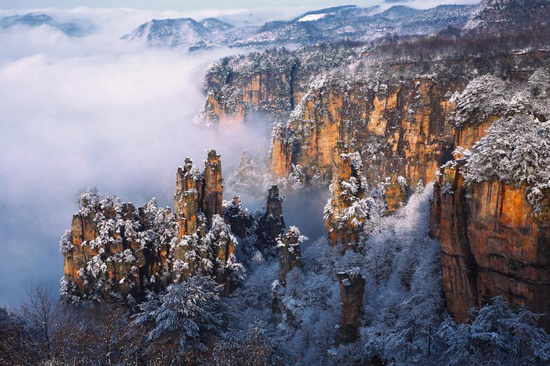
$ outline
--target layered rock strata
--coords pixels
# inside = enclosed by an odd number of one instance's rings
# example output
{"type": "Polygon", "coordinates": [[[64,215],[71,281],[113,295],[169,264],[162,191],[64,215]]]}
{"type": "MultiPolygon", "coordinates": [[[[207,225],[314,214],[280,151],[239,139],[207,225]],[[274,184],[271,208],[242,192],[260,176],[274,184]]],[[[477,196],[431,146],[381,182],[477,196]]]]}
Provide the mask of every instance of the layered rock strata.
{"type": "Polygon", "coordinates": [[[204,92],[207,96],[202,115],[203,122],[207,124],[253,122],[267,117],[275,121],[286,121],[291,112],[300,101],[309,84],[310,78],[320,72],[348,62],[357,55],[357,51],[348,47],[339,47],[325,44],[320,46],[308,47],[295,51],[289,51],[283,48],[223,58],[209,67],[205,74],[204,92]]]}
{"type": "Polygon", "coordinates": [[[64,276],[61,282],[61,294],[66,300],[77,302],[80,298],[98,301],[109,298],[126,302],[142,299],[148,289],[157,290],[166,286],[170,281],[170,262],[169,257],[170,245],[176,234],[176,221],[169,208],[159,208],[154,201],[137,209],[130,203],[125,203],[115,198],[103,198],[94,193],[86,193],[80,197],[81,210],[73,216],[71,228],[61,239],[60,250],[64,258],[64,276]]]}
{"type": "MultiPolygon", "coordinates": [[[[465,161],[458,160],[437,178],[441,165],[453,159],[452,152],[459,147],[467,150],[486,135],[488,128],[497,120],[549,99],[547,90],[549,80],[529,80],[538,68],[548,70],[548,53],[544,51],[513,52],[497,48],[477,56],[470,50],[467,38],[464,46],[458,42],[450,54],[436,50],[433,59],[426,55],[432,51],[412,46],[410,57],[407,50],[396,45],[394,54],[384,54],[393,47],[359,51],[353,61],[341,62],[344,66],[319,75],[303,88],[293,88],[294,105],[288,121],[274,127],[270,161],[271,172],[282,179],[299,170],[305,186],[314,182],[339,182],[340,169],[349,169],[338,148],[339,140],[348,145],[348,151],[358,152],[364,165],[362,174],[371,188],[384,182],[387,207],[391,211],[397,209],[418,182],[430,183],[437,179],[431,217],[432,232],[442,243],[443,284],[447,305],[455,319],[463,321],[471,307],[480,305],[491,296],[502,295],[514,305],[524,304],[534,312],[549,313],[548,305],[548,219],[534,213],[534,208],[526,198],[532,191],[532,185],[493,178],[467,184],[463,177],[465,161]],[[514,89],[528,81],[541,97],[532,94],[513,103],[514,89]],[[480,75],[489,76],[479,80],[474,88],[465,88],[480,75]]],[[[500,21],[512,13],[524,18],[537,19],[533,14],[524,14],[522,6],[530,13],[534,7],[547,8],[547,1],[483,1],[472,18],[471,28],[498,29],[500,21]]],[[[336,219],[351,206],[341,195],[343,187],[334,190],[326,217],[332,243],[348,244],[357,240],[361,221],[357,220],[357,230],[349,221],[336,219]]],[[[233,58],[222,87],[227,91],[239,89],[240,83],[250,83],[248,76],[231,71],[239,71],[238,60],[233,58]]],[[[289,71],[275,58],[263,58],[274,62],[268,64],[272,80],[280,70],[282,75],[289,71]]],[[[246,101],[248,110],[260,110],[267,97],[246,101]]],[[[550,118],[544,109],[531,112],[542,122],[550,118]]],[[[226,99],[227,93],[214,96],[216,101],[232,100],[239,104],[239,97],[226,99]]],[[[543,203],[548,201],[548,191],[540,190],[543,203]]],[[[289,112],[286,107],[281,109],[275,120],[289,112]]],[[[247,58],[241,65],[247,70],[247,58]]]]}
{"type": "MultiPolygon", "coordinates": [[[[442,246],[443,287],[449,311],[457,321],[466,321],[469,317],[469,310],[473,307],[480,307],[489,301],[493,296],[502,295],[512,305],[518,308],[525,305],[532,311],[541,314],[550,314],[550,238],[549,221],[544,222],[532,215],[532,208],[526,199],[526,190],[524,186],[514,186],[495,181],[491,181],[467,186],[462,175],[460,166],[444,170],[435,187],[434,199],[431,212],[431,224],[434,236],[440,239],[442,246]]],[[[548,326],[548,319],[546,315],[543,319],[543,325],[548,326]]]]}
{"type": "Polygon", "coordinates": [[[357,79],[353,83],[340,85],[333,78],[310,90],[285,126],[279,126],[273,136],[271,159],[271,171],[279,177],[289,176],[293,166],[301,166],[308,182],[318,175],[325,181],[330,180],[335,166],[333,162],[338,159],[337,142],[342,141],[351,149],[360,153],[365,163],[364,174],[369,182],[376,183],[390,178],[392,185],[388,188],[395,190],[398,195],[388,202],[390,208],[397,207],[403,197],[398,179],[403,176],[410,187],[421,181],[430,182],[439,166],[450,158],[453,128],[446,123],[449,114],[453,107],[450,97],[460,86],[457,81],[436,82],[428,78],[417,78],[392,85],[369,85],[372,81],[357,79]]]}
{"type": "Polygon", "coordinates": [[[535,313],[544,314],[540,323],[548,329],[550,309],[550,192],[548,188],[548,163],[550,159],[550,127],[547,122],[549,107],[548,91],[550,87],[548,74],[544,71],[535,73],[524,86],[524,90],[517,87],[515,94],[508,92],[509,85],[492,77],[485,77],[473,81],[457,100],[459,106],[453,119],[457,126],[455,145],[460,147],[456,152],[456,159],[443,167],[436,183],[430,221],[432,234],[441,241],[443,285],[447,305],[454,318],[459,321],[467,321],[470,308],[482,306],[496,295],[503,296],[515,309],[524,306],[535,313]],[[485,100],[476,94],[481,89],[485,100]]]}

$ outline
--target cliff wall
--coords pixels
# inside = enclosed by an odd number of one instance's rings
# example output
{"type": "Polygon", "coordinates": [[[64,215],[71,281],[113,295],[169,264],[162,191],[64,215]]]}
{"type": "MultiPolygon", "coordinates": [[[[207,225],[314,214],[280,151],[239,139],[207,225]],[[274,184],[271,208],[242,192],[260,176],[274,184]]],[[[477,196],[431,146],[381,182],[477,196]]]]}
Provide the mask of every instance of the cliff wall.
{"type": "MultiPolygon", "coordinates": [[[[468,320],[468,312],[471,307],[484,305],[494,296],[503,295],[509,303],[519,308],[524,305],[534,312],[541,314],[550,314],[550,231],[548,227],[550,221],[535,217],[531,205],[527,201],[525,187],[505,184],[497,181],[490,181],[467,186],[458,167],[453,169],[447,168],[435,186],[435,190],[431,213],[431,224],[433,235],[441,240],[442,252],[443,286],[448,309],[456,320],[463,321],[468,320]]],[[[543,319],[543,325],[549,326],[547,315],[543,319]]]]}
{"type": "Polygon", "coordinates": [[[450,158],[453,129],[446,121],[453,105],[449,100],[453,92],[460,88],[460,82],[456,80],[438,83],[427,78],[419,78],[392,85],[372,85],[369,80],[360,80],[356,83],[333,85],[330,79],[306,95],[284,129],[274,135],[271,165],[273,173],[281,177],[288,176],[291,172],[292,165],[301,167],[306,175],[306,181],[317,175],[327,182],[333,173],[333,161],[338,161],[336,145],[338,141],[344,142],[351,150],[359,152],[364,162],[364,174],[368,182],[375,183],[390,179],[397,196],[395,200],[388,203],[390,207],[396,208],[402,199],[397,177],[405,177],[409,185],[414,185],[420,180],[425,182],[432,180],[439,166],[450,158]]]}
{"type": "MultiPolygon", "coordinates": [[[[279,123],[274,130],[270,161],[271,172],[278,177],[286,177],[298,168],[304,175],[306,184],[313,182],[332,182],[333,190],[330,207],[345,211],[354,206],[340,196],[344,189],[338,185],[346,180],[347,162],[337,144],[346,144],[348,153],[357,153],[362,160],[362,173],[365,183],[361,188],[366,194],[380,183],[384,184],[386,203],[390,211],[397,209],[417,183],[437,180],[431,220],[433,235],[441,240],[444,290],[448,308],[456,319],[463,321],[471,306],[478,306],[495,295],[502,295],[513,304],[526,306],[536,312],[548,313],[548,219],[537,213],[532,201],[533,182],[523,183],[513,179],[489,175],[480,180],[463,177],[468,160],[464,153],[485,137],[489,128],[499,120],[521,114],[535,116],[540,121],[548,120],[548,89],[550,79],[538,70],[547,70],[547,52],[496,54],[486,57],[451,58],[430,62],[396,62],[374,59],[366,52],[359,55],[353,63],[313,77],[300,102],[295,107],[286,123],[279,123]],[[438,177],[441,165],[453,160],[453,151],[459,149],[456,160],[438,177]]],[[[338,216],[327,212],[326,225],[333,243],[347,245],[358,239],[353,236],[355,221],[343,226],[338,216]]],[[[548,202],[547,190],[538,188],[541,203],[548,202]]],[[[361,218],[368,221],[368,206],[361,218]]],[[[523,136],[521,129],[513,136],[523,136]]],[[[522,170],[520,163],[513,169],[522,170]]],[[[508,147],[514,151],[512,141],[508,147]]],[[[524,126],[519,120],[515,125],[524,126]]]]}
{"type": "Polygon", "coordinates": [[[548,114],[548,75],[546,71],[536,71],[522,88],[511,93],[509,84],[491,77],[474,80],[458,98],[458,107],[452,120],[456,123],[455,146],[460,147],[455,154],[455,159],[444,166],[436,183],[430,221],[433,235],[441,240],[442,250],[443,287],[448,308],[456,320],[466,321],[470,307],[485,305],[493,296],[501,295],[514,307],[526,306],[535,313],[545,314],[540,321],[543,326],[549,328],[550,298],[550,194],[547,181],[550,143],[550,127],[546,121],[548,114]],[[476,95],[481,91],[485,99],[476,95]]]}
{"type": "Polygon", "coordinates": [[[218,123],[238,123],[247,122],[251,123],[256,119],[268,119],[274,121],[286,121],[290,113],[301,100],[309,85],[310,78],[318,73],[349,62],[356,56],[358,51],[347,47],[332,46],[328,44],[303,48],[296,51],[290,51],[283,48],[251,53],[246,55],[227,57],[212,64],[205,72],[204,92],[207,96],[201,117],[203,123],[210,125],[218,123]]]}
{"type": "Polygon", "coordinates": [[[275,122],[270,153],[270,171],[277,177],[287,177],[299,166],[307,185],[313,181],[328,184],[331,180],[333,160],[337,141],[343,141],[352,150],[360,153],[365,165],[364,174],[371,185],[390,178],[391,184],[386,189],[402,196],[388,204],[395,209],[399,201],[407,197],[397,182],[399,177],[404,177],[408,186],[414,186],[420,179],[425,183],[432,181],[440,165],[449,160],[454,149],[454,126],[448,123],[449,117],[455,106],[451,96],[462,91],[468,83],[478,75],[494,74],[504,79],[525,80],[547,59],[547,52],[534,52],[511,54],[495,54],[485,57],[464,56],[460,54],[431,61],[409,59],[394,61],[366,48],[337,47],[325,45],[290,51],[282,49],[226,58],[215,63],[206,71],[205,92],[207,96],[203,116],[206,123],[229,122],[252,122],[254,114],[259,114],[275,122]]]}

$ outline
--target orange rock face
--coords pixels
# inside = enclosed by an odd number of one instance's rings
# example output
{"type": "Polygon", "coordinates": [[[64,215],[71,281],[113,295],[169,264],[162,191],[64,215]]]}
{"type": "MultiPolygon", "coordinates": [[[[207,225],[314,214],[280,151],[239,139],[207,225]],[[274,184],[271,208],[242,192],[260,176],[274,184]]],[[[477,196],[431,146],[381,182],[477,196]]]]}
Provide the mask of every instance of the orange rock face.
{"type": "Polygon", "coordinates": [[[174,197],[174,203],[179,229],[173,256],[176,263],[181,263],[178,270],[172,270],[172,278],[177,281],[199,272],[208,275],[214,273],[217,281],[224,286],[224,294],[229,294],[233,288],[233,284],[229,278],[230,272],[224,268],[229,263],[235,261],[235,251],[237,243],[223,219],[223,196],[222,171],[220,157],[215,150],[210,150],[208,154],[203,175],[194,167],[190,159],[186,159],[185,167],[178,169],[176,181],[176,193],[174,197]]]}
{"type": "MultiPolygon", "coordinates": [[[[207,98],[204,108],[204,115],[206,124],[226,123],[241,123],[253,120],[256,114],[270,115],[276,119],[284,120],[288,115],[294,104],[292,85],[292,77],[295,61],[287,51],[280,51],[284,54],[288,53],[289,57],[288,62],[277,69],[277,72],[271,72],[256,65],[249,70],[233,70],[225,65],[218,65],[206,74],[207,98]]],[[[281,62],[284,55],[274,56],[281,57],[281,62]]],[[[228,60],[224,59],[222,63],[228,60]]]]}
{"type": "Polygon", "coordinates": [[[190,158],[186,158],[184,167],[178,168],[176,179],[176,192],[174,198],[174,207],[178,223],[178,238],[188,235],[192,235],[197,232],[198,226],[198,216],[204,184],[201,174],[194,166],[190,158]]]}
{"type": "MultiPolygon", "coordinates": [[[[442,248],[443,280],[444,290],[449,309],[457,321],[466,321],[471,306],[480,306],[494,296],[504,295],[508,302],[518,307],[524,305],[536,313],[550,314],[550,231],[537,219],[533,217],[531,207],[527,201],[524,187],[508,186],[498,182],[485,182],[466,188],[459,170],[447,171],[436,186],[431,220],[434,235],[441,240],[442,248]]],[[[548,326],[548,319],[544,318],[543,324],[548,326]]]]}
{"type": "MultiPolygon", "coordinates": [[[[394,184],[399,176],[405,177],[409,185],[416,185],[420,179],[424,182],[433,181],[438,167],[449,159],[453,140],[453,128],[446,122],[453,105],[449,100],[450,94],[461,87],[455,83],[437,83],[427,78],[409,81],[391,88],[386,92],[367,91],[364,85],[354,85],[344,92],[335,87],[326,86],[306,95],[301,104],[301,113],[293,115],[285,130],[274,134],[271,165],[274,174],[281,177],[289,175],[292,164],[303,167],[308,181],[317,173],[328,179],[332,176],[337,152],[336,143],[343,140],[352,150],[358,151],[363,159],[367,180],[372,183],[384,181],[388,176],[394,184]]],[[[389,207],[397,207],[402,196],[392,200],[390,195],[389,207]]]]}
{"type": "Polygon", "coordinates": [[[73,217],[71,229],[62,239],[62,253],[64,257],[64,280],[74,284],[76,293],[84,298],[96,300],[109,299],[112,293],[117,294],[125,299],[130,295],[136,300],[144,297],[146,289],[157,289],[165,285],[165,280],[162,274],[168,270],[168,250],[166,242],[150,243],[142,245],[141,238],[148,230],[158,230],[169,236],[174,223],[169,209],[160,209],[150,204],[136,210],[133,205],[110,199],[101,201],[95,195],[89,199],[81,199],[82,210],[73,217]],[[153,212],[161,215],[160,221],[152,222],[149,216],[153,212]],[[161,220],[163,227],[158,226],[161,220]]]}
{"type": "Polygon", "coordinates": [[[324,44],[313,47],[291,51],[283,48],[269,49],[263,52],[252,52],[245,55],[228,57],[222,59],[214,63],[205,71],[205,92],[207,96],[203,111],[204,122],[208,124],[254,122],[258,116],[280,122],[285,122],[296,105],[299,104],[309,85],[311,77],[344,63],[348,63],[358,55],[358,51],[348,47],[328,44],[324,44]]]}
{"type": "MultiPolygon", "coordinates": [[[[293,85],[302,84],[303,99],[291,98],[296,106],[286,125],[281,124],[274,130],[270,158],[271,172],[278,177],[286,177],[299,165],[307,183],[314,181],[332,182],[334,190],[330,205],[333,209],[326,217],[326,225],[333,243],[350,243],[357,239],[351,221],[340,221],[336,218],[352,205],[340,195],[343,190],[340,183],[350,176],[349,166],[338,150],[338,141],[348,145],[348,151],[358,152],[363,162],[363,175],[371,186],[386,181],[385,189],[388,211],[396,210],[407,197],[411,188],[421,180],[426,184],[437,180],[431,218],[432,232],[442,243],[443,284],[448,307],[456,320],[465,320],[470,307],[478,306],[493,295],[503,295],[515,305],[525,304],[535,312],[550,313],[549,284],[549,218],[535,218],[525,198],[525,187],[506,186],[496,182],[488,182],[466,187],[458,166],[457,170],[446,170],[441,177],[435,177],[441,165],[452,159],[452,151],[459,146],[469,149],[482,138],[497,116],[478,116],[474,107],[467,125],[457,129],[449,120],[455,106],[452,95],[463,90],[471,79],[483,74],[499,75],[508,80],[524,81],[548,60],[548,52],[538,51],[480,59],[475,57],[450,60],[437,65],[421,65],[413,63],[384,63],[375,74],[366,74],[376,80],[354,78],[349,82],[344,75],[328,76],[315,81],[309,86],[292,74],[293,85]],[[376,78],[385,72],[387,68],[394,78],[381,82],[376,78]]],[[[261,98],[248,98],[247,100],[262,105],[261,98]]],[[[361,56],[368,62],[370,56],[366,53],[361,56]]],[[[298,95],[294,86],[291,95],[298,95]]]]}
{"type": "Polygon", "coordinates": [[[357,242],[362,231],[362,225],[366,217],[359,214],[351,206],[357,205],[364,196],[364,183],[362,177],[362,162],[359,153],[350,153],[347,146],[343,142],[339,142],[336,146],[336,150],[334,162],[331,189],[331,200],[329,205],[325,209],[325,226],[328,232],[333,246],[342,245],[344,249],[357,242]]]}
{"type": "Polygon", "coordinates": [[[204,181],[204,197],[202,201],[202,210],[205,214],[208,220],[212,220],[213,215],[218,215],[223,216],[223,198],[222,175],[220,156],[216,154],[216,151],[212,150],[208,153],[207,161],[205,162],[204,181]]]}
{"type": "MultiPolygon", "coordinates": [[[[533,216],[532,208],[526,199],[526,187],[507,185],[499,182],[489,181],[466,186],[460,173],[461,165],[460,160],[456,167],[445,169],[436,184],[430,219],[433,235],[441,240],[442,248],[443,284],[448,307],[455,320],[466,321],[469,309],[474,306],[481,306],[494,296],[501,295],[511,304],[517,307],[524,305],[535,313],[550,314],[550,233],[547,214],[540,217],[533,216]]],[[[492,123],[492,119],[476,126],[466,126],[457,131],[457,141],[468,147],[485,134],[485,129],[492,123]]],[[[548,315],[541,319],[541,324],[549,328],[548,315]]]]}
{"type": "Polygon", "coordinates": [[[273,143],[271,151],[270,167],[271,171],[275,176],[280,177],[287,177],[291,170],[291,155],[286,153],[290,148],[288,143],[285,138],[285,128],[281,125],[277,125],[273,135],[277,137],[273,139],[273,143]]]}
{"type": "Polygon", "coordinates": [[[176,193],[174,197],[175,216],[171,213],[169,208],[158,208],[154,201],[136,210],[132,204],[122,202],[115,198],[102,198],[94,194],[86,194],[81,200],[82,209],[73,218],[71,229],[62,239],[60,245],[64,260],[64,278],[62,282],[62,290],[68,299],[76,297],[98,301],[129,301],[129,294],[136,300],[143,299],[147,290],[159,291],[170,283],[183,280],[188,276],[199,272],[215,277],[224,287],[224,293],[228,294],[234,289],[234,278],[230,277],[241,267],[236,263],[235,252],[237,242],[223,219],[223,194],[220,157],[213,149],[208,154],[204,175],[192,165],[191,159],[186,159],[184,167],[178,169],[176,180],[176,193]]]}

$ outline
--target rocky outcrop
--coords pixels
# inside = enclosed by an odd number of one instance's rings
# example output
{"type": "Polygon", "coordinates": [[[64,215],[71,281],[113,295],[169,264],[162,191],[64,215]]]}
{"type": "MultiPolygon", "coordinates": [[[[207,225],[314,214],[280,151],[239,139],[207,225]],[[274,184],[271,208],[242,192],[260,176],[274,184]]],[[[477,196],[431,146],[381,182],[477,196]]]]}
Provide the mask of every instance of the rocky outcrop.
{"type": "Polygon", "coordinates": [[[337,340],[337,344],[347,344],[355,342],[359,337],[359,327],[361,326],[363,311],[362,309],[365,286],[365,280],[360,274],[351,270],[344,272],[339,272],[337,275],[339,283],[340,293],[340,300],[342,307],[342,311],[340,319],[337,340]]]}
{"type": "MultiPolygon", "coordinates": [[[[516,187],[495,181],[466,186],[459,167],[445,169],[435,187],[434,200],[432,205],[431,224],[434,235],[440,239],[442,246],[443,285],[448,308],[457,321],[467,321],[471,307],[481,306],[495,296],[503,295],[509,303],[518,307],[526,305],[531,311],[542,314],[550,314],[550,232],[547,222],[533,216],[532,208],[526,199],[525,187],[516,187]]],[[[548,318],[544,317],[543,324],[548,327],[548,318]]]]}
{"type": "Polygon", "coordinates": [[[73,216],[71,228],[61,239],[60,250],[64,257],[64,276],[61,282],[61,296],[70,301],[77,301],[81,298],[89,300],[100,301],[106,299],[127,302],[132,302],[143,298],[147,290],[157,290],[164,287],[170,282],[169,271],[169,254],[171,241],[176,235],[176,221],[169,208],[158,208],[154,200],[137,210],[132,204],[123,202],[115,198],[103,198],[95,193],[86,193],[80,197],[81,210],[73,216]]]}
{"type": "Polygon", "coordinates": [[[430,221],[433,235],[441,241],[443,285],[447,305],[454,318],[459,321],[467,321],[471,307],[483,305],[495,296],[501,295],[514,307],[526,306],[531,311],[542,314],[541,324],[549,328],[550,300],[550,192],[548,188],[548,170],[550,139],[550,126],[546,122],[548,115],[547,83],[548,75],[536,72],[524,86],[525,90],[518,89],[512,95],[508,85],[491,77],[474,80],[457,100],[459,107],[453,120],[457,125],[455,145],[460,147],[455,154],[455,160],[445,164],[436,183],[430,221]],[[483,90],[485,100],[480,99],[476,91],[483,90]]]}
{"type": "Polygon", "coordinates": [[[212,270],[218,283],[223,286],[223,295],[227,296],[233,291],[244,270],[242,266],[236,262],[236,252],[237,240],[233,235],[230,229],[219,215],[215,215],[211,224],[211,228],[207,234],[204,241],[212,249],[213,259],[212,258],[213,265],[212,270]]]}
{"type": "MultiPolygon", "coordinates": [[[[484,60],[468,59],[459,66],[452,59],[435,62],[421,70],[421,63],[402,63],[394,64],[369,60],[369,55],[364,55],[364,64],[359,61],[354,66],[338,69],[316,80],[295,109],[286,125],[279,124],[274,130],[271,154],[271,171],[282,179],[300,170],[306,186],[314,181],[332,182],[333,194],[331,205],[327,205],[326,224],[333,243],[351,243],[357,240],[365,216],[354,221],[354,217],[342,214],[350,205],[341,195],[342,189],[336,189],[342,170],[348,169],[338,146],[342,141],[350,151],[357,152],[363,163],[362,175],[369,186],[362,189],[370,190],[382,184],[388,212],[396,211],[403,204],[419,182],[428,183],[433,182],[441,165],[452,159],[452,151],[458,146],[464,146],[465,140],[478,141],[484,128],[476,122],[477,135],[465,135],[449,120],[457,107],[456,95],[461,93],[473,77],[472,70],[486,70],[491,73],[501,74],[504,79],[525,81],[546,56],[533,53],[508,57],[495,56],[484,60]],[[337,222],[338,216],[348,219],[348,224],[337,222]],[[431,71],[430,77],[425,74],[426,69],[431,71]]],[[[474,101],[484,101],[483,93],[469,95],[474,101]]],[[[467,112],[474,115],[483,109],[476,107],[467,112]]],[[[489,115],[486,123],[490,125],[494,119],[489,115]]],[[[493,84],[485,83],[487,89],[493,84]]]]}
{"type": "Polygon", "coordinates": [[[186,157],[184,166],[178,168],[176,179],[176,192],[174,198],[174,207],[178,223],[178,237],[181,238],[185,235],[192,235],[196,233],[198,229],[198,219],[199,209],[201,205],[200,196],[203,191],[203,181],[201,173],[194,167],[191,159],[186,157]]]}
{"type": "Polygon", "coordinates": [[[173,256],[174,263],[171,273],[174,281],[178,281],[196,273],[214,276],[218,282],[224,286],[224,294],[229,294],[234,287],[242,267],[236,263],[235,251],[237,244],[237,239],[233,236],[230,227],[224,222],[222,173],[220,157],[215,150],[210,150],[206,162],[203,175],[193,166],[190,158],[186,159],[185,168],[178,168],[174,201],[175,213],[180,229],[173,247],[174,251],[173,256]]]}
{"type": "MultiPolygon", "coordinates": [[[[303,167],[308,182],[316,175],[321,175],[326,182],[333,175],[334,161],[338,159],[337,143],[342,140],[351,150],[359,152],[365,163],[365,175],[369,182],[382,182],[388,177],[399,192],[398,177],[406,177],[408,185],[415,185],[419,180],[430,182],[439,166],[449,159],[453,129],[446,122],[453,105],[449,100],[452,93],[461,87],[459,82],[453,81],[439,82],[429,79],[415,79],[401,82],[397,85],[368,85],[372,80],[357,79],[350,83],[345,81],[341,86],[335,77],[311,90],[304,98],[285,127],[279,127],[273,137],[271,164],[272,171],[280,177],[288,176],[292,165],[303,167]]],[[[393,202],[389,202],[390,207],[397,206],[399,197],[393,202]]]]}
{"type": "Polygon", "coordinates": [[[302,265],[301,260],[301,252],[300,243],[307,239],[306,237],[301,235],[299,230],[297,227],[291,226],[286,234],[282,234],[279,236],[277,245],[279,254],[279,279],[282,284],[285,284],[286,275],[294,268],[301,268],[302,265]]]}
{"type": "Polygon", "coordinates": [[[277,244],[277,240],[280,235],[284,233],[285,225],[282,208],[283,197],[280,196],[278,187],[274,184],[269,190],[267,198],[266,210],[259,220],[258,232],[259,240],[262,249],[271,249],[277,244]]]}
{"type": "Polygon", "coordinates": [[[343,141],[351,151],[360,152],[364,165],[364,175],[371,185],[389,181],[386,187],[389,210],[395,210],[407,195],[406,187],[414,187],[421,180],[426,184],[432,182],[440,166],[453,157],[455,128],[448,120],[455,107],[454,94],[461,93],[476,73],[499,75],[502,79],[524,80],[546,61],[547,54],[535,52],[510,56],[494,55],[485,58],[459,57],[434,61],[428,65],[420,61],[391,63],[366,52],[358,56],[353,66],[345,66],[321,75],[311,83],[300,103],[296,105],[287,123],[278,125],[273,130],[270,158],[270,167],[273,174],[280,178],[288,177],[296,168],[303,172],[306,184],[331,181],[338,141],[343,141]]]}
{"type": "Polygon", "coordinates": [[[332,183],[330,187],[331,191],[331,198],[324,210],[325,226],[328,232],[333,246],[342,245],[344,250],[358,243],[359,237],[362,231],[364,221],[368,218],[368,213],[361,206],[361,200],[364,196],[365,192],[365,183],[362,173],[362,161],[359,153],[355,152],[350,153],[347,145],[340,141],[336,146],[333,167],[332,183]]]}
{"type": "Polygon", "coordinates": [[[223,198],[222,175],[220,157],[214,149],[208,152],[207,162],[205,162],[204,179],[204,197],[202,201],[203,206],[202,209],[208,220],[212,220],[213,215],[218,215],[223,216],[223,198]]]}
{"type": "Polygon", "coordinates": [[[304,241],[309,239],[302,235],[297,227],[291,226],[286,234],[281,233],[277,241],[277,245],[279,261],[279,280],[275,280],[271,285],[272,305],[272,315],[276,324],[284,320],[290,325],[295,328],[300,327],[294,316],[291,303],[284,301],[287,295],[287,275],[295,268],[302,268],[301,253],[301,249],[300,245],[304,241]]]}
{"type": "Polygon", "coordinates": [[[204,174],[193,166],[191,159],[187,158],[183,167],[178,168],[176,179],[176,193],[174,197],[175,216],[168,208],[158,208],[154,200],[139,209],[130,204],[111,197],[104,198],[94,193],[86,193],[80,198],[81,209],[73,218],[71,229],[61,240],[60,248],[64,258],[64,275],[61,285],[62,297],[68,301],[89,300],[130,302],[143,299],[147,290],[159,291],[172,282],[177,282],[197,273],[214,277],[223,287],[223,293],[227,295],[232,291],[243,272],[242,266],[236,262],[235,251],[238,242],[223,218],[223,194],[220,156],[213,150],[208,153],[204,174]]]}
{"type": "Polygon", "coordinates": [[[206,73],[205,88],[207,98],[204,109],[205,122],[209,124],[220,122],[227,123],[238,123],[252,119],[255,113],[262,113],[272,116],[277,119],[285,119],[293,106],[293,100],[291,84],[297,60],[291,52],[282,49],[280,50],[270,50],[263,53],[256,53],[244,56],[223,59],[209,68],[206,73]],[[272,72],[270,61],[280,66],[276,72],[272,72]],[[246,64],[246,68],[236,67],[241,63],[246,64]]]}
{"type": "Polygon", "coordinates": [[[351,55],[356,55],[357,51],[348,47],[338,46],[332,46],[327,44],[293,51],[289,51],[285,49],[271,49],[261,53],[257,52],[239,56],[226,57],[218,61],[209,67],[205,74],[204,91],[206,95],[206,100],[202,115],[203,122],[207,124],[253,122],[257,119],[263,119],[268,118],[275,121],[286,121],[291,112],[300,101],[308,86],[310,78],[322,71],[351,61],[351,55]]]}
{"type": "Polygon", "coordinates": [[[247,229],[251,227],[253,223],[253,219],[242,206],[242,200],[239,196],[235,196],[231,202],[224,201],[224,219],[227,224],[230,225],[232,232],[239,237],[243,238],[247,233],[247,229]]]}

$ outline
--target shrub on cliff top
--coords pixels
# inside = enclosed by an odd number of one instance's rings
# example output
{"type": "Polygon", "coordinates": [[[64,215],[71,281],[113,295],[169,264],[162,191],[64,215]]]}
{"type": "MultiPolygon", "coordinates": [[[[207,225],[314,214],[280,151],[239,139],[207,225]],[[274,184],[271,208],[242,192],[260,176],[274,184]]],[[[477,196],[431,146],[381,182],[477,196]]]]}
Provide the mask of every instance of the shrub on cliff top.
{"type": "Polygon", "coordinates": [[[550,189],[550,122],[541,122],[532,116],[522,114],[511,118],[502,118],[496,121],[488,130],[487,136],[475,144],[472,150],[472,154],[467,163],[465,172],[463,174],[467,183],[476,183],[491,180],[496,180],[508,184],[525,184],[529,187],[527,197],[537,215],[542,208],[540,204],[544,190],[550,189]]]}

